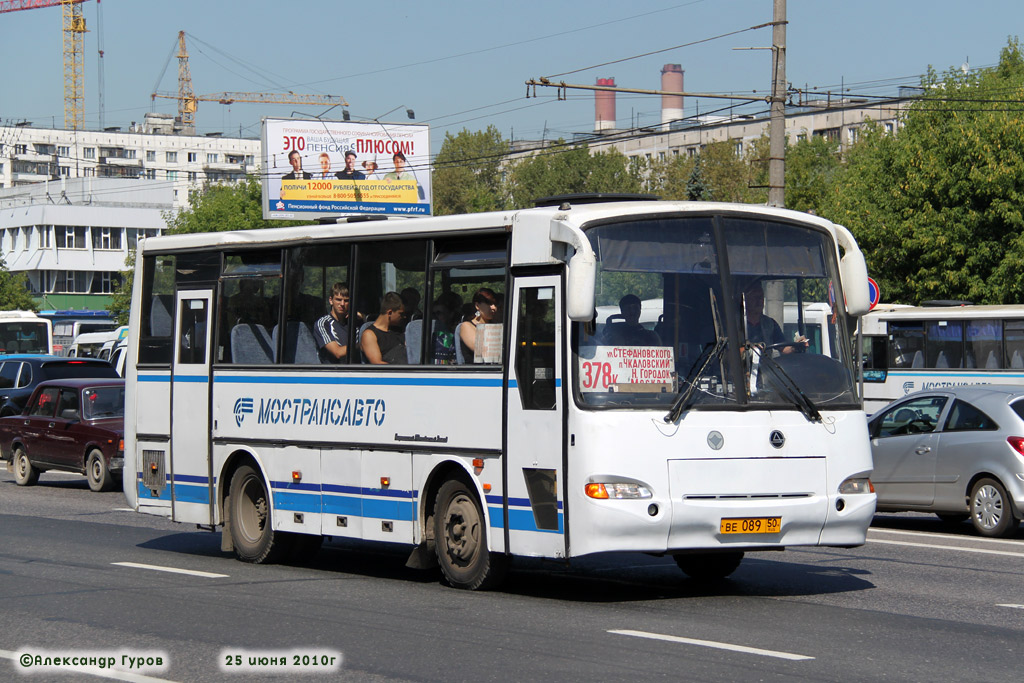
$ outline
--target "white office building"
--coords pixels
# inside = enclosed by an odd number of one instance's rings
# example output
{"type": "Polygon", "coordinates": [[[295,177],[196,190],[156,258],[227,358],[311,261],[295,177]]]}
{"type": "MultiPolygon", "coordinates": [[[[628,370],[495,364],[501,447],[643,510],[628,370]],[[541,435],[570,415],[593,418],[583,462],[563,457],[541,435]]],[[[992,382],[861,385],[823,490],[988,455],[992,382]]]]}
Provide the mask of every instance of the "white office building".
{"type": "Polygon", "coordinates": [[[125,262],[130,250],[134,249],[139,238],[159,234],[166,228],[166,216],[175,211],[172,184],[133,179],[85,177],[33,183],[0,190],[0,253],[9,271],[27,273],[31,290],[41,309],[76,310],[104,310],[110,301],[110,295],[126,267],[125,262]]]}

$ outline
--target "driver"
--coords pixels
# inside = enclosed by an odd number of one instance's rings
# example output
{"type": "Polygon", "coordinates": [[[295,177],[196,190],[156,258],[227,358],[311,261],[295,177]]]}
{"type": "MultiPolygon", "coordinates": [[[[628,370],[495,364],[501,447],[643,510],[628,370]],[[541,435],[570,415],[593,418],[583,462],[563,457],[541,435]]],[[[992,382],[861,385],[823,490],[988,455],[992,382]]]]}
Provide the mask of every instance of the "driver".
{"type": "Polygon", "coordinates": [[[767,347],[775,347],[785,354],[792,353],[798,350],[798,345],[807,346],[807,338],[801,337],[788,344],[780,326],[773,318],[763,314],[764,294],[761,282],[755,282],[744,291],[743,298],[746,326],[746,336],[749,343],[754,344],[763,344],[767,347]]]}

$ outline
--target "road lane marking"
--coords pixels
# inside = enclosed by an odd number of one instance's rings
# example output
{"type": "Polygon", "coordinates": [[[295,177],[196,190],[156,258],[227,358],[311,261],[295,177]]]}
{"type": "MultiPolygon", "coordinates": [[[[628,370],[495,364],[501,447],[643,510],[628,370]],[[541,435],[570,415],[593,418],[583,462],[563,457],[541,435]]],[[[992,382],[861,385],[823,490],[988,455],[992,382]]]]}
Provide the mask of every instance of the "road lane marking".
{"type": "Polygon", "coordinates": [[[1024,609],[1024,604],[997,604],[997,606],[1002,607],[1017,609],[1024,609]]]}
{"type": "Polygon", "coordinates": [[[615,634],[678,643],[731,651],[789,660],[794,661],[813,660],[814,657],[778,651],[768,650],[714,641],[703,640],[632,630],[610,630],[607,632],[615,634]]]}
{"type": "MultiPolygon", "coordinates": [[[[136,683],[174,683],[167,679],[159,678],[113,669],[102,669],[98,667],[83,666],[85,667],[57,667],[78,674],[86,674],[111,679],[136,683]]],[[[0,649],[0,658],[5,658],[17,663],[19,653],[0,649]]],[[[34,673],[29,669],[23,669],[26,675],[30,676],[34,673]]]]}
{"type": "Polygon", "coordinates": [[[1024,558],[1024,552],[1013,552],[973,548],[967,548],[948,545],[917,543],[889,540],[876,539],[868,538],[867,543],[885,544],[912,547],[938,549],[970,553],[1006,556],[1024,558]]]}
{"type": "Polygon", "coordinates": [[[987,543],[1004,544],[1024,548],[1024,544],[1020,541],[990,538],[978,536],[965,536],[926,532],[898,530],[871,527],[868,531],[900,535],[918,536],[948,539],[952,540],[957,539],[964,539],[974,541],[987,543]]]}
{"type": "Polygon", "coordinates": [[[146,569],[172,573],[176,573],[209,578],[226,578],[230,575],[170,567],[129,562],[113,562],[112,565],[134,568],[146,569]]]}

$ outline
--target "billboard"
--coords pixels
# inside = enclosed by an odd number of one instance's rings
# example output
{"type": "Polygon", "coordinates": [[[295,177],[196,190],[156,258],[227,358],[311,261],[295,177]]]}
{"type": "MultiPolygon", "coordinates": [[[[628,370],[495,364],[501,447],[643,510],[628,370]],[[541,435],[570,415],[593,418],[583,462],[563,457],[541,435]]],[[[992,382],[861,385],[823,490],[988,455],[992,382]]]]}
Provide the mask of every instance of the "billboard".
{"type": "Polygon", "coordinates": [[[394,124],[379,122],[361,122],[265,118],[262,127],[263,217],[269,219],[301,220],[357,214],[403,215],[430,215],[431,209],[429,126],[421,124],[394,124]]]}

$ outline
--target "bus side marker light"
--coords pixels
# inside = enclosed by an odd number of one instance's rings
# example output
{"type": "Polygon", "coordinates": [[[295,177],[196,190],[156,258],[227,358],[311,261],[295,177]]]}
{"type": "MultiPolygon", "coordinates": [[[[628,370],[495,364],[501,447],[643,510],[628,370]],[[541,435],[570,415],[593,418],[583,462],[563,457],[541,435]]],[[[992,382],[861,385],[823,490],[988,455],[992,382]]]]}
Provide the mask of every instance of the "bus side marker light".
{"type": "Polygon", "coordinates": [[[291,475],[294,482],[298,483],[297,482],[301,481],[302,477],[301,471],[292,471],[291,475]]]}
{"type": "Polygon", "coordinates": [[[488,483],[483,483],[482,487],[485,493],[489,493],[492,489],[492,485],[488,483]]]}
{"type": "Polygon", "coordinates": [[[383,475],[380,479],[380,483],[382,488],[388,488],[390,485],[390,477],[384,476],[383,475]]]}

